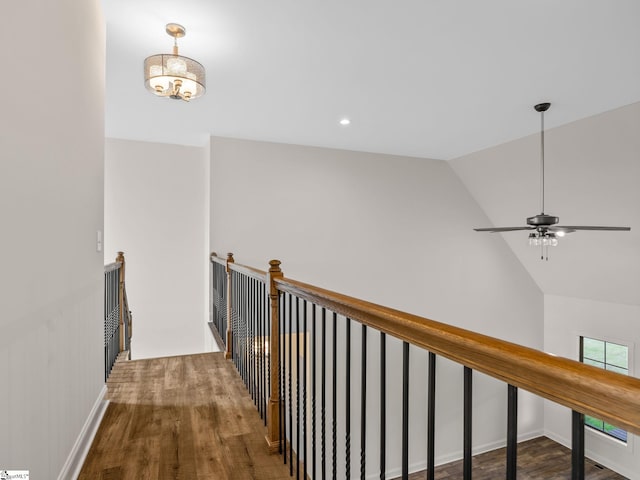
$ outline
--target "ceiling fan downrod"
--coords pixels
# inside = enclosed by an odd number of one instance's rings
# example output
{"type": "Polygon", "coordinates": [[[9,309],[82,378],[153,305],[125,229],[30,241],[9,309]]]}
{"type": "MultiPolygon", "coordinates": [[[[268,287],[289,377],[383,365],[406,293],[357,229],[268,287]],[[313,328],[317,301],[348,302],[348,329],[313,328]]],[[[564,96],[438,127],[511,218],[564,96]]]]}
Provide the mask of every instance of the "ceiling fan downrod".
{"type": "Polygon", "coordinates": [[[544,138],[544,113],[549,109],[551,104],[547,102],[541,103],[534,106],[534,109],[541,114],[541,133],[540,137],[541,147],[541,166],[540,173],[541,179],[540,183],[541,187],[541,215],[544,215],[545,206],[544,203],[545,185],[544,187],[545,177],[545,170],[544,153],[545,149],[544,138]]]}

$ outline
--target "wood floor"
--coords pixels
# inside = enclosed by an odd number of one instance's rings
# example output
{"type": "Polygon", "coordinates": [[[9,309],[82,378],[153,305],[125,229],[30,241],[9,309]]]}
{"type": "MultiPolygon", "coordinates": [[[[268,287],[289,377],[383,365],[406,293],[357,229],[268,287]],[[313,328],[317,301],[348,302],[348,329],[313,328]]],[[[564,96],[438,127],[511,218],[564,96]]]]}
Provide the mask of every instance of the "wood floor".
{"type": "MultiPolygon", "coordinates": [[[[545,437],[537,438],[518,444],[518,464],[517,479],[522,480],[571,480],[571,453],[569,449],[545,437]]],[[[493,480],[505,478],[506,466],[506,449],[503,448],[475,456],[472,460],[472,468],[473,480],[493,480]]],[[[585,480],[622,480],[626,478],[601,466],[586,458],[585,465],[585,480]]],[[[448,464],[435,467],[435,479],[440,480],[457,480],[463,477],[463,468],[462,461],[457,461],[448,464]]],[[[409,475],[409,480],[425,480],[425,471],[409,475]]]]}
{"type": "Polygon", "coordinates": [[[119,362],[112,374],[108,383],[110,402],[78,480],[207,480],[246,479],[266,480],[289,479],[288,469],[277,454],[269,454],[266,446],[265,429],[257,411],[235,369],[222,352],[199,355],[119,362]]]}
{"type": "MultiPolygon", "coordinates": [[[[258,413],[232,363],[224,358],[223,352],[198,355],[118,362],[108,381],[110,403],[78,480],[266,480],[289,479],[288,470],[279,455],[268,453],[264,437],[265,429],[258,413]]],[[[571,451],[544,437],[518,444],[518,480],[570,480],[571,451]]],[[[505,477],[505,452],[501,449],[473,457],[473,480],[493,480],[505,477]]],[[[621,480],[625,478],[587,460],[585,478],[589,480],[621,480]]],[[[436,467],[436,480],[462,479],[462,461],[436,467]]],[[[425,479],[425,472],[410,475],[410,480],[425,479]]]]}

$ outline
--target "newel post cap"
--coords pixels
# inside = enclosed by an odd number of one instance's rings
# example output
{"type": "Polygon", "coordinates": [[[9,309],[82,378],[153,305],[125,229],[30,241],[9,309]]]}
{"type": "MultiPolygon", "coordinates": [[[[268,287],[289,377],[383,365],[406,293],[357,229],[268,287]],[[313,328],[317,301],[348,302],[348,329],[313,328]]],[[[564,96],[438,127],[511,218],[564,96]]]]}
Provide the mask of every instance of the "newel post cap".
{"type": "Polygon", "coordinates": [[[282,270],[280,269],[281,261],[277,260],[274,259],[269,261],[270,266],[269,271],[269,273],[282,273],[282,270]]]}

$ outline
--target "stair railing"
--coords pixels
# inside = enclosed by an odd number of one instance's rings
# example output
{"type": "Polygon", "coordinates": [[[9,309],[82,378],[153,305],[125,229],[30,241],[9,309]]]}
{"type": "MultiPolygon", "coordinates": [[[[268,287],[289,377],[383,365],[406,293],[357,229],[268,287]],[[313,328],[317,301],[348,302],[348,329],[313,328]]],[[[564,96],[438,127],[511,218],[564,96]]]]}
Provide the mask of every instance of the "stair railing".
{"type": "Polygon", "coordinates": [[[105,282],[104,299],[104,345],[105,367],[105,383],[120,353],[127,352],[126,356],[130,359],[132,331],[132,317],[126,293],[125,278],[125,260],[123,252],[118,252],[116,261],[104,267],[105,282]]]}
{"type": "Polygon", "coordinates": [[[515,479],[517,467],[517,405],[519,388],[572,409],[572,480],[584,479],[584,414],[593,416],[640,435],[640,380],[519,345],[344,295],[283,277],[278,260],[272,260],[268,272],[236,264],[231,253],[226,260],[211,254],[211,262],[225,267],[213,270],[214,285],[222,285],[221,275],[225,275],[227,296],[226,353],[234,362],[265,422],[268,446],[280,452],[295,478],[336,478],[338,466],[337,451],[342,447],[340,464],[346,478],[351,478],[351,465],[359,463],[361,479],[367,475],[366,429],[368,425],[367,369],[379,367],[379,443],[376,450],[379,456],[379,478],[386,479],[387,449],[386,426],[387,335],[402,340],[402,424],[401,475],[404,480],[409,476],[409,379],[410,345],[428,351],[427,416],[427,479],[434,480],[436,361],[438,355],[460,364],[463,369],[463,479],[471,480],[473,371],[479,371],[507,384],[506,479],[515,479]],[[352,411],[359,414],[359,462],[351,457],[352,411]],[[379,345],[377,364],[372,365],[367,346],[377,338],[379,345]],[[352,398],[352,372],[360,373],[359,398],[352,398]],[[344,440],[337,440],[338,420],[344,427],[344,440]]]}

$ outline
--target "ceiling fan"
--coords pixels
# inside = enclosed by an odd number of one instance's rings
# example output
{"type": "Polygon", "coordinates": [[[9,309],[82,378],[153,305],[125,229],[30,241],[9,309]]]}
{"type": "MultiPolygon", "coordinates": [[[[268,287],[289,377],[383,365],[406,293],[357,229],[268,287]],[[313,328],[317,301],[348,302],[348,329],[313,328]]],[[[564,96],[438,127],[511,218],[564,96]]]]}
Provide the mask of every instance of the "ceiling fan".
{"type": "Polygon", "coordinates": [[[551,103],[541,103],[534,106],[534,109],[541,114],[541,213],[526,219],[527,226],[513,227],[500,227],[474,228],[475,231],[491,233],[526,230],[530,230],[529,237],[529,246],[541,247],[541,259],[545,258],[545,252],[548,261],[548,247],[558,245],[558,238],[579,230],[610,231],[630,231],[630,227],[596,226],[565,226],[557,225],[559,221],[559,217],[544,213],[544,114],[550,107],[551,103]]]}

